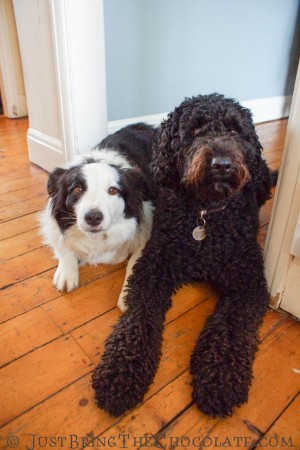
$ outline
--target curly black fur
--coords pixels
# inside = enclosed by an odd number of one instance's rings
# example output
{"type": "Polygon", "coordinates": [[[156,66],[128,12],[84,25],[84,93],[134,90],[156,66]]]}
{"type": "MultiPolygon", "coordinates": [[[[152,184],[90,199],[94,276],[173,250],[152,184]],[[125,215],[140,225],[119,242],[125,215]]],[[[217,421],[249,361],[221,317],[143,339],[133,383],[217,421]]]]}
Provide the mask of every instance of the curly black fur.
{"type": "Polygon", "coordinates": [[[155,182],[160,187],[152,235],[129,281],[127,301],[128,309],[107,340],[102,360],[92,375],[97,404],[113,415],[120,415],[140,402],[153,379],[160,359],[163,326],[166,312],[171,305],[171,297],[182,284],[195,280],[210,281],[219,291],[219,300],[216,308],[200,335],[192,355],[190,368],[193,379],[193,398],[199,409],[212,416],[229,416],[235,407],[247,401],[252,375],[252,365],[258,342],[257,331],[267,307],[269,297],[263,270],[262,252],[256,241],[259,207],[269,198],[272,182],[269,170],[261,155],[262,148],[255,132],[250,112],[234,101],[217,94],[187,99],[169,115],[168,119],[161,125],[154,148],[153,173],[155,182]],[[206,239],[196,242],[192,236],[200,210],[208,210],[206,217],[206,239]],[[230,164],[220,171],[214,167],[214,158],[222,157],[230,164]]]}

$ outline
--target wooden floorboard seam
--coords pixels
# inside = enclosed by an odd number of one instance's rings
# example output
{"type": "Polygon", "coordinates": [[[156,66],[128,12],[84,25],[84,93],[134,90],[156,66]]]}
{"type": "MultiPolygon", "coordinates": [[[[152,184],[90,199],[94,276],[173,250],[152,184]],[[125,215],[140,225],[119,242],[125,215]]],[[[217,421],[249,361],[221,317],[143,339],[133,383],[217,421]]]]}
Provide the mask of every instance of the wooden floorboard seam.
{"type": "Polygon", "coordinates": [[[273,421],[269,426],[265,432],[262,432],[261,430],[262,435],[258,440],[258,441],[253,444],[253,448],[251,445],[250,450],[254,450],[262,447],[258,445],[264,436],[265,437],[269,431],[280,418],[288,409],[300,394],[300,391],[298,391],[286,406],[280,413],[273,421]]]}

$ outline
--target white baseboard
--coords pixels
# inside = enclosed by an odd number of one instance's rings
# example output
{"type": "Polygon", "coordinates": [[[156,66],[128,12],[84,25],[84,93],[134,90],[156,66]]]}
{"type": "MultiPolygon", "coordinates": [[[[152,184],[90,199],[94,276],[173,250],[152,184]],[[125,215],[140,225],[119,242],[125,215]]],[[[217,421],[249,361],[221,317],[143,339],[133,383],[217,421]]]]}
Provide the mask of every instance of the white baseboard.
{"type": "MultiPolygon", "coordinates": [[[[254,124],[280,119],[288,116],[291,104],[292,96],[277,96],[279,97],[274,97],[250,100],[241,102],[242,105],[250,109],[253,115],[254,124]]],[[[111,134],[128,125],[140,122],[144,122],[150,125],[157,126],[161,123],[163,119],[167,118],[168,113],[161,113],[152,115],[136,117],[112,121],[108,121],[108,133],[111,134]]]]}
{"type": "Polygon", "coordinates": [[[66,163],[63,147],[62,141],[47,135],[31,128],[28,129],[27,136],[28,147],[29,153],[29,157],[30,161],[48,171],[52,171],[56,167],[65,163],[66,163]]]}
{"type": "Polygon", "coordinates": [[[267,98],[257,99],[246,101],[242,101],[241,104],[251,110],[253,117],[254,123],[256,124],[269,121],[276,120],[283,118],[288,117],[291,105],[292,96],[278,96],[276,97],[271,97],[267,98]]]}

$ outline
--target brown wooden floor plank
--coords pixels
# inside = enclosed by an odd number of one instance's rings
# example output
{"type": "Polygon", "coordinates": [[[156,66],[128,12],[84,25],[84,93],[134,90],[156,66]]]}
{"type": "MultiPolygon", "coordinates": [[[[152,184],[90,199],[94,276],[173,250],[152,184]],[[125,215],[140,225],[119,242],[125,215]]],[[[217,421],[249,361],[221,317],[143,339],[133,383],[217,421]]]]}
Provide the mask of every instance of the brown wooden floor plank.
{"type": "Polygon", "coordinates": [[[4,261],[24,254],[44,246],[40,236],[38,229],[34,229],[29,231],[28,231],[6,239],[0,242],[0,261],[4,261]]]}
{"type": "Polygon", "coordinates": [[[0,195],[0,205],[1,211],[5,207],[34,198],[47,193],[47,189],[45,183],[38,183],[28,187],[24,188],[11,192],[0,195]]]}
{"type": "Polygon", "coordinates": [[[36,175],[40,176],[41,173],[45,173],[42,169],[29,163],[28,159],[24,158],[20,162],[17,158],[14,162],[11,167],[2,166],[5,167],[1,170],[0,168],[0,174],[2,183],[8,183],[22,179],[25,177],[32,177],[34,180],[36,175]]]}
{"type": "Polygon", "coordinates": [[[287,129],[288,121],[287,119],[280,119],[282,120],[271,121],[258,124],[257,123],[255,127],[259,138],[262,140],[266,137],[271,136],[275,137],[285,135],[286,129],[287,129]]]}
{"type": "Polygon", "coordinates": [[[19,256],[18,258],[14,258],[7,261],[2,262],[2,270],[0,283],[0,287],[6,286],[26,279],[49,269],[55,265],[51,250],[47,247],[42,247],[37,249],[19,256]]]}
{"type": "Polygon", "coordinates": [[[37,213],[34,212],[25,216],[13,219],[4,223],[0,224],[0,240],[9,238],[20,234],[34,229],[38,227],[38,220],[37,213]]]}
{"type": "MultiPolygon", "coordinates": [[[[60,392],[53,396],[2,428],[0,434],[0,450],[7,450],[7,437],[11,435],[18,436],[23,447],[19,447],[26,449],[25,445],[31,447],[32,438],[31,434],[43,436],[67,436],[73,434],[84,437],[96,430],[103,430],[116,421],[95,406],[93,391],[90,384],[90,373],[88,375],[77,381],[60,392]]],[[[63,448],[58,443],[57,449],[63,448]]]]}
{"type": "Polygon", "coordinates": [[[7,423],[25,411],[71,383],[91,370],[92,364],[88,357],[70,336],[59,338],[59,339],[15,361],[1,369],[0,374],[1,397],[0,410],[0,425],[7,423]]]}
{"type": "Polygon", "coordinates": [[[56,324],[65,332],[73,329],[116,307],[119,295],[121,291],[125,276],[125,268],[121,268],[104,277],[75,290],[67,295],[58,298],[47,303],[43,308],[56,324]]]}
{"type": "Polygon", "coordinates": [[[242,406],[238,411],[239,416],[248,420],[261,430],[266,431],[300,389],[300,377],[292,371],[299,366],[299,354],[300,328],[299,323],[289,319],[274,331],[274,336],[270,335],[271,343],[266,339],[254,362],[254,382],[250,392],[248,404],[242,406]],[[290,326],[286,327],[289,321],[290,326]]]}
{"type": "Polygon", "coordinates": [[[164,430],[158,433],[157,437],[161,443],[166,445],[165,450],[171,450],[187,448],[189,449],[196,448],[206,449],[204,448],[224,448],[243,449],[250,448],[251,443],[255,442],[260,436],[251,425],[244,422],[238,417],[234,416],[224,420],[210,418],[201,413],[194,405],[177,418],[164,430]]]}
{"type": "MultiPolygon", "coordinates": [[[[265,435],[260,441],[258,447],[262,447],[270,443],[275,446],[276,442],[275,436],[278,438],[278,447],[282,447],[300,449],[300,394],[299,394],[290,405],[276,421],[271,427],[265,435]],[[284,445],[284,440],[287,444],[287,445],[284,445]],[[291,445],[288,446],[289,441],[291,445]],[[283,442],[282,438],[284,438],[283,442]]],[[[300,374],[297,375],[300,377],[300,374]]],[[[299,366],[300,369],[300,363],[299,366]]]]}
{"type": "Polygon", "coordinates": [[[3,165],[0,166],[0,173],[1,179],[5,182],[15,180],[25,176],[29,176],[31,173],[32,167],[26,155],[24,155],[17,157],[13,157],[1,158],[3,165]],[[5,163],[3,162],[5,158],[5,163]]]}
{"type": "Polygon", "coordinates": [[[40,173],[42,174],[37,174],[33,177],[34,176],[29,176],[22,178],[16,179],[18,180],[9,181],[0,185],[0,194],[2,195],[6,193],[15,192],[20,190],[21,189],[26,189],[29,187],[35,186],[35,185],[43,183],[46,186],[48,176],[44,173],[40,173]]]}
{"type": "MultiPolygon", "coordinates": [[[[284,323],[288,324],[285,326],[289,326],[287,318],[288,317],[286,313],[279,311],[275,311],[269,308],[263,320],[263,322],[259,330],[260,341],[267,340],[267,337],[273,333],[276,328],[283,327],[283,323],[284,323]]],[[[276,337],[277,339],[277,334],[276,337]]]]}
{"type": "Polygon", "coordinates": [[[2,222],[14,219],[18,217],[24,216],[31,213],[41,211],[45,207],[48,196],[46,195],[39,195],[37,197],[7,206],[0,209],[0,220],[2,222]]]}
{"type": "MultiPolygon", "coordinates": [[[[53,276],[56,269],[51,269],[28,279],[8,287],[0,292],[0,300],[1,304],[0,313],[0,322],[11,319],[16,316],[48,302],[56,298],[71,295],[72,293],[69,294],[60,292],[53,284],[53,276]]],[[[82,286],[102,277],[124,266],[122,264],[114,266],[112,265],[86,266],[80,268],[80,282],[82,286]]]]}
{"type": "Polygon", "coordinates": [[[61,331],[53,322],[41,308],[37,308],[0,325],[0,366],[8,363],[15,359],[20,357],[33,350],[59,337],[62,333],[61,331]]]}

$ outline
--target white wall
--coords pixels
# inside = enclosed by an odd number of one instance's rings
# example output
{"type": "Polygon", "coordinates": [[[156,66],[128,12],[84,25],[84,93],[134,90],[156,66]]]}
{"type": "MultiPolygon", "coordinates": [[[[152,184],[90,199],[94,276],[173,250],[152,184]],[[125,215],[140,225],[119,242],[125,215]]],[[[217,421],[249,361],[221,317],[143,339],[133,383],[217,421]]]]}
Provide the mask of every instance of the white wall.
{"type": "Polygon", "coordinates": [[[273,99],[278,106],[277,98],[292,95],[297,68],[300,48],[300,27],[299,0],[104,0],[108,103],[108,120],[116,120],[162,113],[172,110],[186,97],[217,92],[241,101],[265,99],[273,99]]]}

